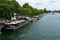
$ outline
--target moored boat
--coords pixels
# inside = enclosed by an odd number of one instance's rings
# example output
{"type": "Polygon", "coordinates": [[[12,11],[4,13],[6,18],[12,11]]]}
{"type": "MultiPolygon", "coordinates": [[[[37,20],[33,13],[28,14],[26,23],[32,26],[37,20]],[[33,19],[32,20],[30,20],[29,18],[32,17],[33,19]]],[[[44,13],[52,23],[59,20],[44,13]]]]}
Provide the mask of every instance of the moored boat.
{"type": "Polygon", "coordinates": [[[23,20],[17,20],[15,21],[10,22],[6,23],[5,23],[3,28],[1,28],[1,31],[4,31],[15,30],[29,23],[29,21],[23,20]]]}

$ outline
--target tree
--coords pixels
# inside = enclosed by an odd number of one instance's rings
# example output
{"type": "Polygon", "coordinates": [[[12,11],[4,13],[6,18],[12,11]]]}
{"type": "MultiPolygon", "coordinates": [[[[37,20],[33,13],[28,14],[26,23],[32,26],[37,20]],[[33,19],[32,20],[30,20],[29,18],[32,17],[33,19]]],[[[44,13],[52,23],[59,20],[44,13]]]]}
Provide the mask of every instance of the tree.
{"type": "Polygon", "coordinates": [[[7,19],[9,17],[10,18],[11,16],[10,13],[11,15],[14,10],[13,8],[15,8],[13,6],[6,4],[0,4],[0,17],[3,17],[7,19]]]}
{"type": "Polygon", "coordinates": [[[23,6],[23,8],[26,10],[24,12],[27,16],[27,14],[30,15],[34,15],[39,14],[39,13],[38,9],[34,8],[27,3],[26,2],[23,6]],[[27,13],[25,13],[25,12],[26,12],[27,13]]]}
{"type": "Polygon", "coordinates": [[[0,18],[1,17],[8,19],[11,19],[11,15],[12,17],[14,13],[19,13],[20,10],[18,9],[21,7],[17,1],[15,0],[1,0],[0,3],[0,16],[1,14],[0,18]]]}
{"type": "Polygon", "coordinates": [[[24,5],[23,3],[23,8],[28,8],[29,6],[28,2],[27,4],[26,2],[24,5]]]}
{"type": "Polygon", "coordinates": [[[43,13],[47,13],[47,9],[45,7],[43,11],[45,12],[43,13]]]}

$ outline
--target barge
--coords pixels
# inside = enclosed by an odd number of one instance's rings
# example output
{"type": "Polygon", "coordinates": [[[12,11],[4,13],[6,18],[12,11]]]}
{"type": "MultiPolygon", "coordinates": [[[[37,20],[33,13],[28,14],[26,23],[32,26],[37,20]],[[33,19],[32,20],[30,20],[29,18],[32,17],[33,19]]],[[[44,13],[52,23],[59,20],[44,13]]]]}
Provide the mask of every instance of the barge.
{"type": "Polygon", "coordinates": [[[24,20],[15,20],[17,21],[7,22],[9,23],[4,23],[4,25],[1,29],[1,31],[8,31],[11,30],[9,31],[13,30],[12,31],[17,29],[29,23],[30,23],[30,21],[24,20]]]}

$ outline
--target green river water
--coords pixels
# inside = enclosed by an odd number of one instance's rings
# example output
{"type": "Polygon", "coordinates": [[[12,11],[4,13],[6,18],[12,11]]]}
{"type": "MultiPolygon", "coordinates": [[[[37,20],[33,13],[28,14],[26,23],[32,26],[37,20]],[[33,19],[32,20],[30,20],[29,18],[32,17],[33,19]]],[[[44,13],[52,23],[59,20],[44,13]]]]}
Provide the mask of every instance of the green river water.
{"type": "Polygon", "coordinates": [[[12,32],[10,32],[0,33],[0,40],[60,40],[60,13],[54,13],[56,14],[50,13],[46,15],[45,15],[40,19],[34,22],[28,24],[19,29],[12,32]]]}

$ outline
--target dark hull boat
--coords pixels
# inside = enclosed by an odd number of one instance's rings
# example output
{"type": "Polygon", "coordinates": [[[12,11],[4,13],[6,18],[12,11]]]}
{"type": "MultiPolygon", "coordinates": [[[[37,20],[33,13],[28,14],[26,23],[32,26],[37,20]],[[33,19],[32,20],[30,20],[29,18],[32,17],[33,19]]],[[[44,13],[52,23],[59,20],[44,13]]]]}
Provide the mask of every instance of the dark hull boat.
{"type": "Polygon", "coordinates": [[[14,21],[9,23],[5,23],[3,28],[1,28],[1,31],[12,31],[17,29],[31,22],[29,21],[24,20],[20,20],[18,21],[14,21]]]}

